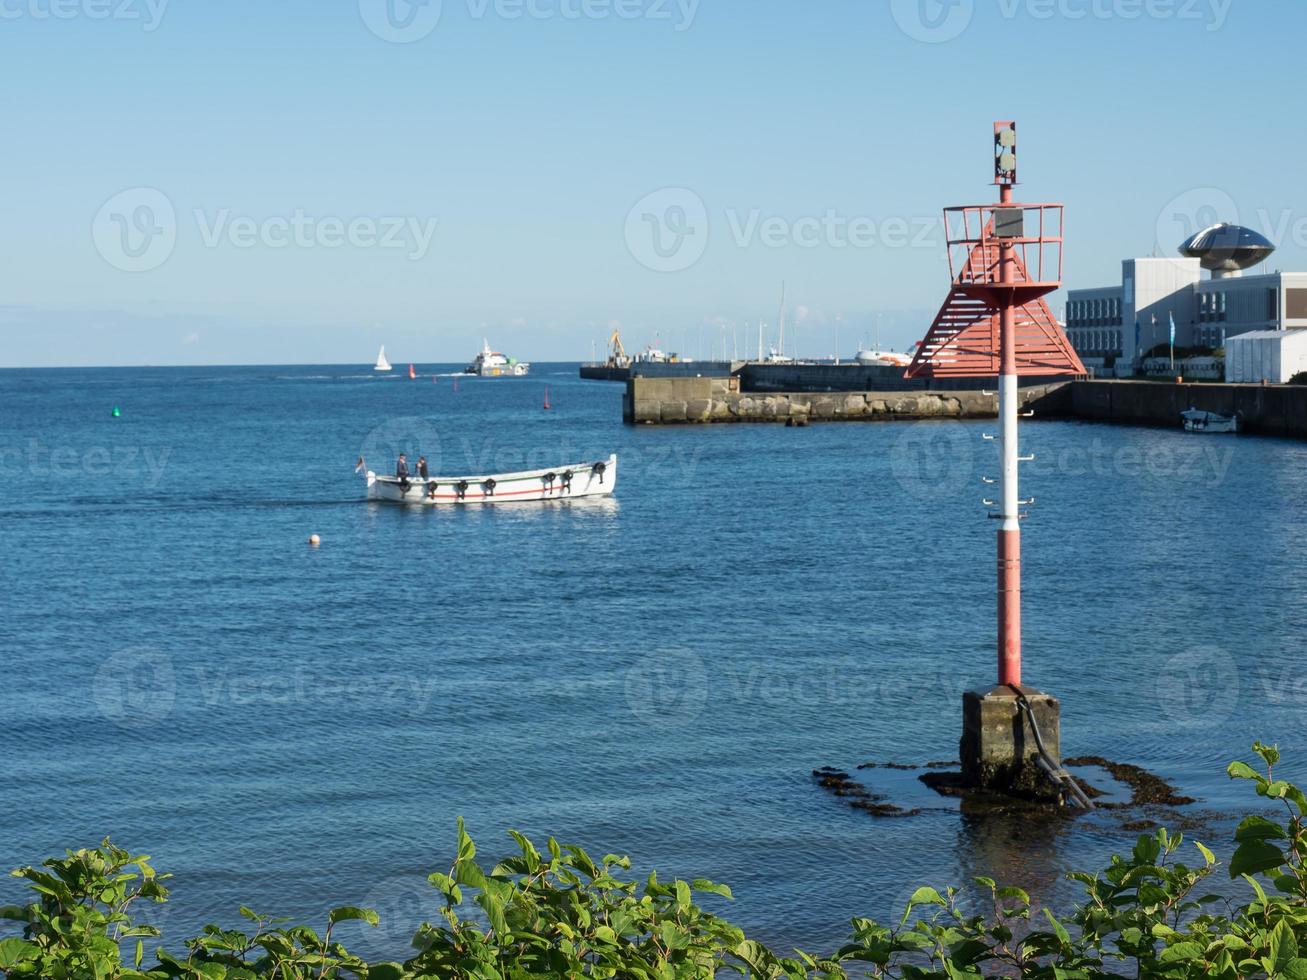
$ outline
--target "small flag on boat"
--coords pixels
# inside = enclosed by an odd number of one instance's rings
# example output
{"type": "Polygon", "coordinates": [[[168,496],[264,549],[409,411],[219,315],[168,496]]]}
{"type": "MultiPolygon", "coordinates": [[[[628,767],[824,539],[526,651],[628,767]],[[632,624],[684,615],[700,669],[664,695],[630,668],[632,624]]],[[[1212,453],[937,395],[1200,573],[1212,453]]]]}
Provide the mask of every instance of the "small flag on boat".
{"type": "Polygon", "coordinates": [[[366,465],[364,457],[360,456],[356,465],[354,473],[358,474],[364,471],[366,467],[366,465]]]}

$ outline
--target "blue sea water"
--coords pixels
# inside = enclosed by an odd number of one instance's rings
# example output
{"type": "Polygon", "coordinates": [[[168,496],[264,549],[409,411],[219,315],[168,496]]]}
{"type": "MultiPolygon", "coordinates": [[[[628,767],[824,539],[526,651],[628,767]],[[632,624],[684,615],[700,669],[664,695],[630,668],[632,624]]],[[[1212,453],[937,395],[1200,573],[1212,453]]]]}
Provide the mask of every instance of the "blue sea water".
{"type": "MultiPolygon", "coordinates": [[[[962,814],[904,772],[854,766],[956,759],[961,692],[993,683],[993,526],[981,501],[994,453],[984,422],[626,428],[621,421],[621,386],[577,380],[575,365],[538,365],[529,379],[454,381],[450,365],[421,367],[419,382],[343,367],[0,371],[0,596],[5,699],[0,722],[0,862],[6,869],[111,835],[174,873],[174,903],[149,913],[173,937],[208,921],[233,922],[238,905],[314,920],[335,903],[379,907],[384,927],[349,936],[365,953],[401,954],[415,923],[437,913],[425,874],[448,867],[459,814],[489,858],[509,853],[508,827],[633,856],[638,868],[731,883],[729,918],[779,946],[829,947],[855,914],[889,915],[919,883],[958,884],[979,873],[1022,882],[1054,904],[1074,898],[1059,873],[1099,865],[1134,840],[1120,813],[1062,821],[962,814]],[[568,505],[409,509],[367,502],[355,460],[388,471],[398,450],[425,453],[439,472],[499,471],[620,455],[618,491],[612,500],[568,505]],[[877,820],[815,787],[812,769],[832,764],[921,814],[877,820]]],[[[1025,491],[1036,498],[1024,532],[1026,681],[1062,698],[1064,751],[1145,765],[1196,798],[1194,833],[1220,845],[1249,794],[1222,773],[1258,737],[1281,742],[1289,775],[1304,773],[1306,687],[1298,649],[1307,624],[1307,445],[1254,437],[1196,437],[1172,430],[1037,421],[1027,425],[1025,491]]],[[[6,879],[0,901],[20,899],[20,884],[6,879]]]]}

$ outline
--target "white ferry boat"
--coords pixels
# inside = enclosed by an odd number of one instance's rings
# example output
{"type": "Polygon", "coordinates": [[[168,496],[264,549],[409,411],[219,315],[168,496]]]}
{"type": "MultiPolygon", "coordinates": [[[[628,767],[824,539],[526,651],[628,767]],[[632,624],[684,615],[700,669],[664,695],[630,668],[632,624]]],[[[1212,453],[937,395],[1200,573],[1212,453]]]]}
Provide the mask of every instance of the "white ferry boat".
{"type": "Polygon", "coordinates": [[[529,373],[530,363],[517,361],[491,349],[487,341],[483,339],[483,349],[469,366],[464,369],[464,373],[484,377],[517,376],[525,376],[529,373]]]}

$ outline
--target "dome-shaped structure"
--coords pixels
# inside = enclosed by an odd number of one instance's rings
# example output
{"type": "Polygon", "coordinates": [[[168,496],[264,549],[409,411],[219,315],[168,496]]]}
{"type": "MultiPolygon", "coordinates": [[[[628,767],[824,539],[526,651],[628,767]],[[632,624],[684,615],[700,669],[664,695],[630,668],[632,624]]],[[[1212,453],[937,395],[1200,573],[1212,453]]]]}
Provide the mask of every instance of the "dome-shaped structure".
{"type": "Polygon", "coordinates": [[[1201,230],[1181,244],[1179,251],[1184,256],[1199,259],[1203,268],[1210,270],[1215,274],[1236,274],[1263,261],[1275,251],[1275,246],[1262,235],[1246,227],[1225,223],[1220,223],[1201,230]]]}

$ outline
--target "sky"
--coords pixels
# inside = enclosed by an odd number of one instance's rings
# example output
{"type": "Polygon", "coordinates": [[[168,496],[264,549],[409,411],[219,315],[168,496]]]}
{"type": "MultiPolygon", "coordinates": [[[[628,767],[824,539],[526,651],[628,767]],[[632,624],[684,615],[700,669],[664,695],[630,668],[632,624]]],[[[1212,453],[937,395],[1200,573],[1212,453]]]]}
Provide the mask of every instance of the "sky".
{"type": "Polygon", "coordinates": [[[1307,128],[1298,123],[1307,4],[1258,0],[424,0],[0,0],[0,366],[370,363],[383,342],[392,362],[466,362],[485,339],[522,360],[585,360],[617,328],[629,350],[655,343],[694,358],[756,350],[759,320],[774,345],[782,282],[786,283],[787,350],[810,356],[850,355],[864,342],[902,349],[922,336],[949,287],[940,208],[992,200],[992,121],[1018,120],[1021,199],[1067,204],[1066,284],[1074,288],[1119,282],[1122,257],[1172,253],[1185,235],[1216,220],[1242,221],[1280,246],[1266,268],[1307,269],[1307,128]]]}

